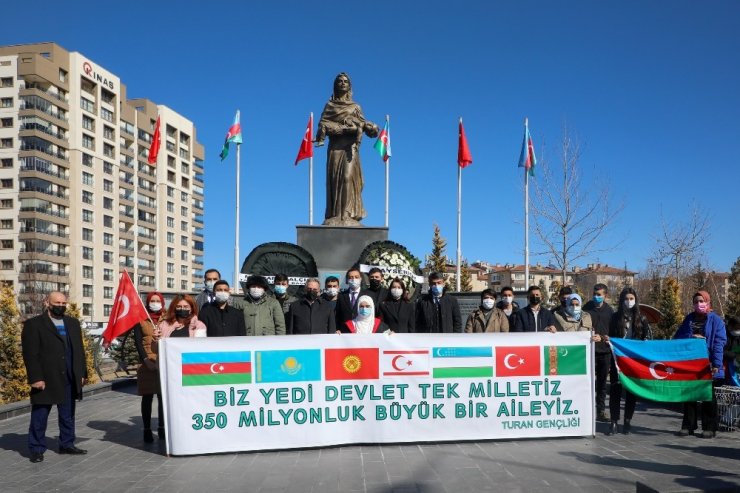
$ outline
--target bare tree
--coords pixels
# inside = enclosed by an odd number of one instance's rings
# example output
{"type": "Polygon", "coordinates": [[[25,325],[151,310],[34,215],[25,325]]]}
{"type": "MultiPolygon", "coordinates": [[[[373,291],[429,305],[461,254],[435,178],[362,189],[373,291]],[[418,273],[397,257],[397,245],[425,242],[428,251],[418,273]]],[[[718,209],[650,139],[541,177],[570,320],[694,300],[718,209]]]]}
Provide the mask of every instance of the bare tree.
{"type": "Polygon", "coordinates": [[[582,154],[581,146],[578,140],[571,137],[564,125],[561,145],[560,166],[550,168],[544,158],[541,175],[535,181],[535,193],[532,205],[534,229],[545,250],[535,254],[551,256],[556,264],[562,272],[562,283],[566,284],[568,268],[579,259],[616,248],[619,243],[613,243],[608,246],[600,246],[602,238],[624,207],[621,203],[613,207],[607,186],[590,185],[584,187],[581,182],[580,165],[582,154]]]}
{"type": "Polygon", "coordinates": [[[668,222],[661,213],[661,226],[660,235],[656,238],[657,246],[653,259],[655,263],[664,267],[677,279],[684,277],[695,264],[700,261],[703,254],[703,247],[708,237],[709,223],[707,217],[699,212],[698,208],[694,205],[690,218],[683,222],[668,222]]]}

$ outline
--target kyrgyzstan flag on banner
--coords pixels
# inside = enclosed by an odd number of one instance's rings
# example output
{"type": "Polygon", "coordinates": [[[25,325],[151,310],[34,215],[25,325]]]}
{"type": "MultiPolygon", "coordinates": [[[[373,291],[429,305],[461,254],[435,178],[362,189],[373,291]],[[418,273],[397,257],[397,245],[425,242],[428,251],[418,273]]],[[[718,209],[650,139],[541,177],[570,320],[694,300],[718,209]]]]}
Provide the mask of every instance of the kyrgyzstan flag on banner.
{"type": "Polygon", "coordinates": [[[160,126],[160,118],[158,115],[156,122],[152,142],[149,149],[148,154],[148,164],[153,165],[156,163],[161,143],[160,126]]]}
{"type": "Polygon", "coordinates": [[[501,346],[496,346],[496,377],[526,376],[540,376],[540,359],[542,350],[540,346],[507,347],[501,346]]]}
{"type": "Polygon", "coordinates": [[[464,168],[469,165],[473,162],[472,158],[465,134],[461,118],[459,121],[459,135],[458,158],[458,164],[460,168],[464,168]]]}
{"type": "Polygon", "coordinates": [[[311,113],[309,119],[307,127],[302,141],[294,164],[297,165],[299,161],[304,159],[313,157],[313,139],[312,135],[313,121],[313,113],[311,113]]]}
{"type": "Polygon", "coordinates": [[[343,348],[339,349],[325,349],[325,376],[326,380],[344,380],[379,379],[379,352],[378,348],[343,348]]]}
{"type": "Polygon", "coordinates": [[[118,288],[114,304],[111,310],[107,327],[102,336],[106,346],[110,345],[113,339],[125,333],[141,321],[148,318],[147,312],[127,272],[123,271],[120,276],[118,288]]]}

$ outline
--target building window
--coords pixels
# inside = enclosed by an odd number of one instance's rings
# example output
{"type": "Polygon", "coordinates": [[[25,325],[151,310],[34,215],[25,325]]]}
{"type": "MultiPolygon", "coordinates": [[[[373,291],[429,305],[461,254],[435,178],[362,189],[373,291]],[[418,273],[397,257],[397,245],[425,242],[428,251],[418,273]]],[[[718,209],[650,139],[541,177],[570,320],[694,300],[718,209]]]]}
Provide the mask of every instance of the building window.
{"type": "Polygon", "coordinates": [[[186,291],[188,290],[188,281],[186,280],[182,280],[181,283],[181,290],[186,291]]]}
{"type": "Polygon", "coordinates": [[[5,249],[13,249],[14,247],[14,243],[12,239],[3,239],[5,240],[0,240],[0,248],[5,249]]]}
{"type": "Polygon", "coordinates": [[[188,229],[188,225],[187,221],[181,221],[181,230],[183,231],[187,231],[188,229]]]}
{"type": "Polygon", "coordinates": [[[103,200],[103,207],[108,210],[112,210],[113,208],[113,199],[108,197],[104,197],[103,200]]]}
{"type": "Polygon", "coordinates": [[[104,233],[103,235],[104,243],[105,245],[112,246],[113,244],[113,234],[109,233],[104,233]]]}
{"type": "Polygon", "coordinates": [[[186,217],[188,216],[188,208],[184,206],[181,206],[181,216],[186,217]]]}
{"type": "Polygon", "coordinates": [[[109,317],[112,309],[112,305],[106,304],[105,303],[103,311],[103,315],[106,317],[109,317]]]}
{"type": "Polygon", "coordinates": [[[82,164],[86,166],[91,167],[93,166],[93,156],[85,153],[83,153],[82,156],[82,164]]]}
{"type": "Polygon", "coordinates": [[[86,98],[81,96],[80,101],[80,106],[82,109],[94,114],[95,112],[95,106],[94,102],[86,98]]]}
{"type": "Polygon", "coordinates": [[[82,315],[84,316],[88,316],[88,317],[92,315],[92,304],[88,303],[83,303],[82,306],[82,315]]]}
{"type": "Polygon", "coordinates": [[[12,189],[13,187],[13,179],[7,178],[5,179],[0,179],[0,188],[5,189],[12,189]]]}
{"type": "Polygon", "coordinates": [[[110,180],[104,179],[104,191],[109,192],[113,192],[113,182],[110,180]]]}
{"type": "Polygon", "coordinates": [[[172,263],[167,263],[167,273],[170,274],[174,274],[175,268],[174,264],[172,263]]]}
{"type": "Polygon", "coordinates": [[[186,265],[181,265],[181,275],[183,276],[187,276],[188,274],[188,266],[186,265]]]}
{"type": "Polygon", "coordinates": [[[93,137],[83,133],[82,136],[82,146],[93,151],[95,146],[93,137]]]}
{"type": "Polygon", "coordinates": [[[167,247],[167,257],[170,258],[174,258],[174,248],[170,247],[167,247]]]}
{"type": "Polygon", "coordinates": [[[174,218],[172,217],[167,217],[167,221],[166,223],[168,228],[174,228],[174,218]]]}
{"type": "Polygon", "coordinates": [[[104,128],[103,135],[105,139],[113,141],[115,140],[115,130],[109,126],[105,125],[104,128]]]}
{"type": "Polygon", "coordinates": [[[167,196],[173,198],[174,198],[175,194],[174,188],[170,186],[167,186],[167,196]]]}
{"type": "Polygon", "coordinates": [[[82,127],[87,130],[95,132],[95,120],[87,115],[83,115],[82,118],[82,127]]]}
{"type": "Polygon", "coordinates": [[[167,174],[167,178],[169,182],[174,183],[176,182],[176,177],[174,172],[170,171],[168,171],[167,174]]]}
{"type": "Polygon", "coordinates": [[[103,148],[103,152],[106,157],[115,158],[115,150],[114,146],[106,143],[104,143],[103,148]]]}
{"type": "Polygon", "coordinates": [[[89,247],[82,247],[82,253],[83,259],[88,260],[93,260],[93,249],[89,247]]]}
{"type": "Polygon", "coordinates": [[[5,270],[13,270],[14,268],[14,261],[12,260],[2,260],[0,263],[0,269],[5,270]]]}
{"type": "Polygon", "coordinates": [[[13,207],[13,199],[4,199],[0,200],[0,209],[12,209],[13,207]]]}
{"type": "Polygon", "coordinates": [[[5,88],[9,87],[13,87],[13,78],[11,77],[2,77],[4,78],[0,78],[0,86],[5,88]]]}
{"type": "Polygon", "coordinates": [[[3,219],[1,220],[0,221],[0,229],[7,230],[13,229],[13,220],[11,219],[3,219]]]}
{"type": "Polygon", "coordinates": [[[82,190],[82,202],[86,204],[92,205],[93,203],[93,193],[88,191],[87,191],[82,190]]]}
{"type": "Polygon", "coordinates": [[[92,174],[91,173],[83,172],[82,175],[82,181],[84,185],[93,186],[94,184],[94,178],[92,174]]]}
{"type": "Polygon", "coordinates": [[[188,252],[186,251],[181,251],[181,260],[183,261],[187,261],[188,259],[188,252]]]}
{"type": "Polygon", "coordinates": [[[4,108],[9,108],[13,107],[13,99],[11,96],[10,98],[6,97],[4,98],[0,98],[0,106],[4,108]]]}
{"type": "Polygon", "coordinates": [[[113,217],[111,216],[105,215],[104,218],[104,226],[110,228],[114,227],[113,226],[113,217]]]}
{"type": "Polygon", "coordinates": [[[167,232],[167,242],[170,243],[174,243],[174,233],[172,232],[167,232]]]}
{"type": "Polygon", "coordinates": [[[83,284],[83,297],[92,297],[93,295],[93,286],[88,284],[83,284]]]}
{"type": "Polygon", "coordinates": [[[5,128],[13,127],[13,118],[4,118],[0,119],[0,126],[3,126],[1,127],[5,128]]]}
{"type": "Polygon", "coordinates": [[[93,230],[85,228],[83,228],[82,231],[82,239],[85,241],[93,241],[93,230]]]}
{"type": "Polygon", "coordinates": [[[3,138],[1,139],[0,140],[0,148],[9,149],[13,147],[13,139],[11,138],[3,138]]]}
{"type": "Polygon", "coordinates": [[[59,78],[60,82],[64,82],[63,83],[67,81],[68,72],[65,70],[60,68],[59,71],[59,78]]]}
{"type": "Polygon", "coordinates": [[[188,237],[186,236],[181,236],[181,246],[188,246],[188,237]]]}
{"type": "Polygon", "coordinates": [[[104,269],[104,280],[107,281],[113,281],[113,270],[111,269],[106,269],[108,268],[104,269]]]}
{"type": "Polygon", "coordinates": [[[93,267],[91,266],[82,266],[82,277],[85,279],[93,279],[93,267]]]}
{"type": "Polygon", "coordinates": [[[174,203],[168,201],[167,204],[167,212],[174,213],[174,203]]]}
{"type": "Polygon", "coordinates": [[[110,122],[114,122],[114,116],[113,112],[104,108],[101,108],[100,116],[105,120],[110,122]]]}
{"type": "Polygon", "coordinates": [[[13,162],[12,158],[2,158],[0,161],[0,167],[5,168],[12,168],[13,166],[13,162]]]}
{"type": "Polygon", "coordinates": [[[103,254],[103,259],[104,263],[113,263],[113,252],[109,251],[104,251],[103,254]]]}
{"type": "Polygon", "coordinates": [[[113,297],[113,288],[111,287],[104,287],[104,298],[107,299],[112,299],[113,297]]]}
{"type": "Polygon", "coordinates": [[[168,289],[174,289],[175,285],[175,283],[174,278],[167,278],[167,285],[168,289]]]}
{"type": "Polygon", "coordinates": [[[104,173],[111,175],[113,174],[113,164],[112,164],[108,162],[103,162],[103,169],[104,173]]]}
{"type": "Polygon", "coordinates": [[[82,218],[83,222],[92,223],[93,221],[93,212],[89,210],[83,209],[82,214],[82,218]]]}

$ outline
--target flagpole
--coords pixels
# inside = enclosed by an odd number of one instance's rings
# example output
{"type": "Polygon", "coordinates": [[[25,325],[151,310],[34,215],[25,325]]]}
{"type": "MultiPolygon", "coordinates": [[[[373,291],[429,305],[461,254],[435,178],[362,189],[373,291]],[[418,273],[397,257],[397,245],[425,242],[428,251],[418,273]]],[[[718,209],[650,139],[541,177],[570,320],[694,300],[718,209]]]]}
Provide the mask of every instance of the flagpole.
{"type": "MultiPolygon", "coordinates": [[[[385,227],[388,228],[389,226],[389,174],[390,162],[391,158],[389,155],[385,163],[386,164],[385,169],[385,227]]],[[[386,125],[389,129],[389,115],[386,115],[386,125]]]]}
{"type": "MultiPolygon", "coordinates": [[[[457,214],[457,246],[456,287],[456,291],[460,293],[461,287],[461,236],[461,204],[462,174],[461,175],[462,167],[458,164],[458,191],[457,214]]],[[[462,125],[462,117],[459,120],[460,125],[462,125]]]]}
{"type": "MultiPolygon", "coordinates": [[[[313,163],[313,151],[309,159],[309,225],[313,225],[313,163]]],[[[313,119],[313,112],[311,112],[309,121],[312,125],[313,119]]],[[[310,145],[314,145],[311,142],[310,145]]]]}
{"type": "Polygon", "coordinates": [[[237,143],[236,146],[236,195],[235,218],[235,235],[234,258],[234,273],[233,277],[234,287],[234,293],[239,294],[239,285],[238,281],[239,275],[239,268],[238,264],[239,260],[239,218],[240,196],[240,150],[241,144],[237,143]]]}
{"type": "MultiPolygon", "coordinates": [[[[529,171],[525,165],[524,169],[525,197],[524,211],[525,211],[524,225],[525,229],[524,240],[524,245],[525,283],[525,290],[529,290],[529,203],[528,182],[529,171]]],[[[527,138],[528,132],[528,118],[525,118],[525,139],[527,138]]],[[[525,141],[525,145],[529,146],[529,143],[525,141]]]]}

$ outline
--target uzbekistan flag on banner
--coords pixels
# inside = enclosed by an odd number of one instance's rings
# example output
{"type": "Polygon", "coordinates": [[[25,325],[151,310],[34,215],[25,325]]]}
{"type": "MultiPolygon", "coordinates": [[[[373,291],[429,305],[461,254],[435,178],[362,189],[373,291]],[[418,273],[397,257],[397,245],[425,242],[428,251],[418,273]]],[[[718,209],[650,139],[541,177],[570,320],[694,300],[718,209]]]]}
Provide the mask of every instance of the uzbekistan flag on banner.
{"type": "Polygon", "coordinates": [[[342,348],[340,349],[325,349],[325,376],[326,380],[344,380],[379,379],[379,348],[342,348]]]}
{"type": "Polygon", "coordinates": [[[524,346],[514,347],[496,346],[496,376],[501,377],[524,376],[540,376],[540,360],[541,350],[540,346],[524,346]]]}
{"type": "Polygon", "coordinates": [[[300,382],[321,380],[321,355],[319,349],[301,349],[297,350],[268,350],[255,352],[255,383],[300,382]]]}
{"type": "Polygon", "coordinates": [[[391,148],[391,144],[389,126],[389,121],[387,118],[383,129],[380,133],[374,145],[374,149],[378,152],[382,159],[387,162],[390,157],[392,157],[391,148]]]}
{"type": "Polygon", "coordinates": [[[190,386],[236,384],[251,383],[251,376],[252,370],[251,365],[250,352],[202,352],[198,353],[182,353],[182,386],[190,386]]]}
{"type": "Polygon", "coordinates": [[[383,377],[392,376],[430,376],[430,365],[429,361],[430,349],[413,349],[411,350],[383,350],[381,361],[381,369],[383,377]]]}
{"type": "Polygon", "coordinates": [[[545,375],[586,375],[586,345],[570,345],[568,346],[544,346],[543,350],[544,370],[545,375]]]}
{"type": "Polygon", "coordinates": [[[661,402],[712,401],[712,378],[705,340],[694,338],[686,339],[646,341],[611,338],[610,342],[619,372],[619,379],[626,389],[639,397],[661,402]]]}
{"type": "Polygon", "coordinates": [[[534,170],[536,163],[536,159],[533,142],[528,128],[528,124],[525,122],[525,132],[518,167],[523,167],[527,172],[528,170],[530,176],[534,176],[534,170]]]}
{"type": "Polygon", "coordinates": [[[482,347],[435,347],[432,352],[433,360],[433,378],[462,378],[493,377],[493,352],[490,346],[482,347]]]}
{"type": "Polygon", "coordinates": [[[240,112],[238,109],[237,111],[232,125],[227,132],[223,146],[220,154],[221,162],[228,156],[230,143],[241,144],[242,142],[242,135],[240,121],[240,112]]]}

